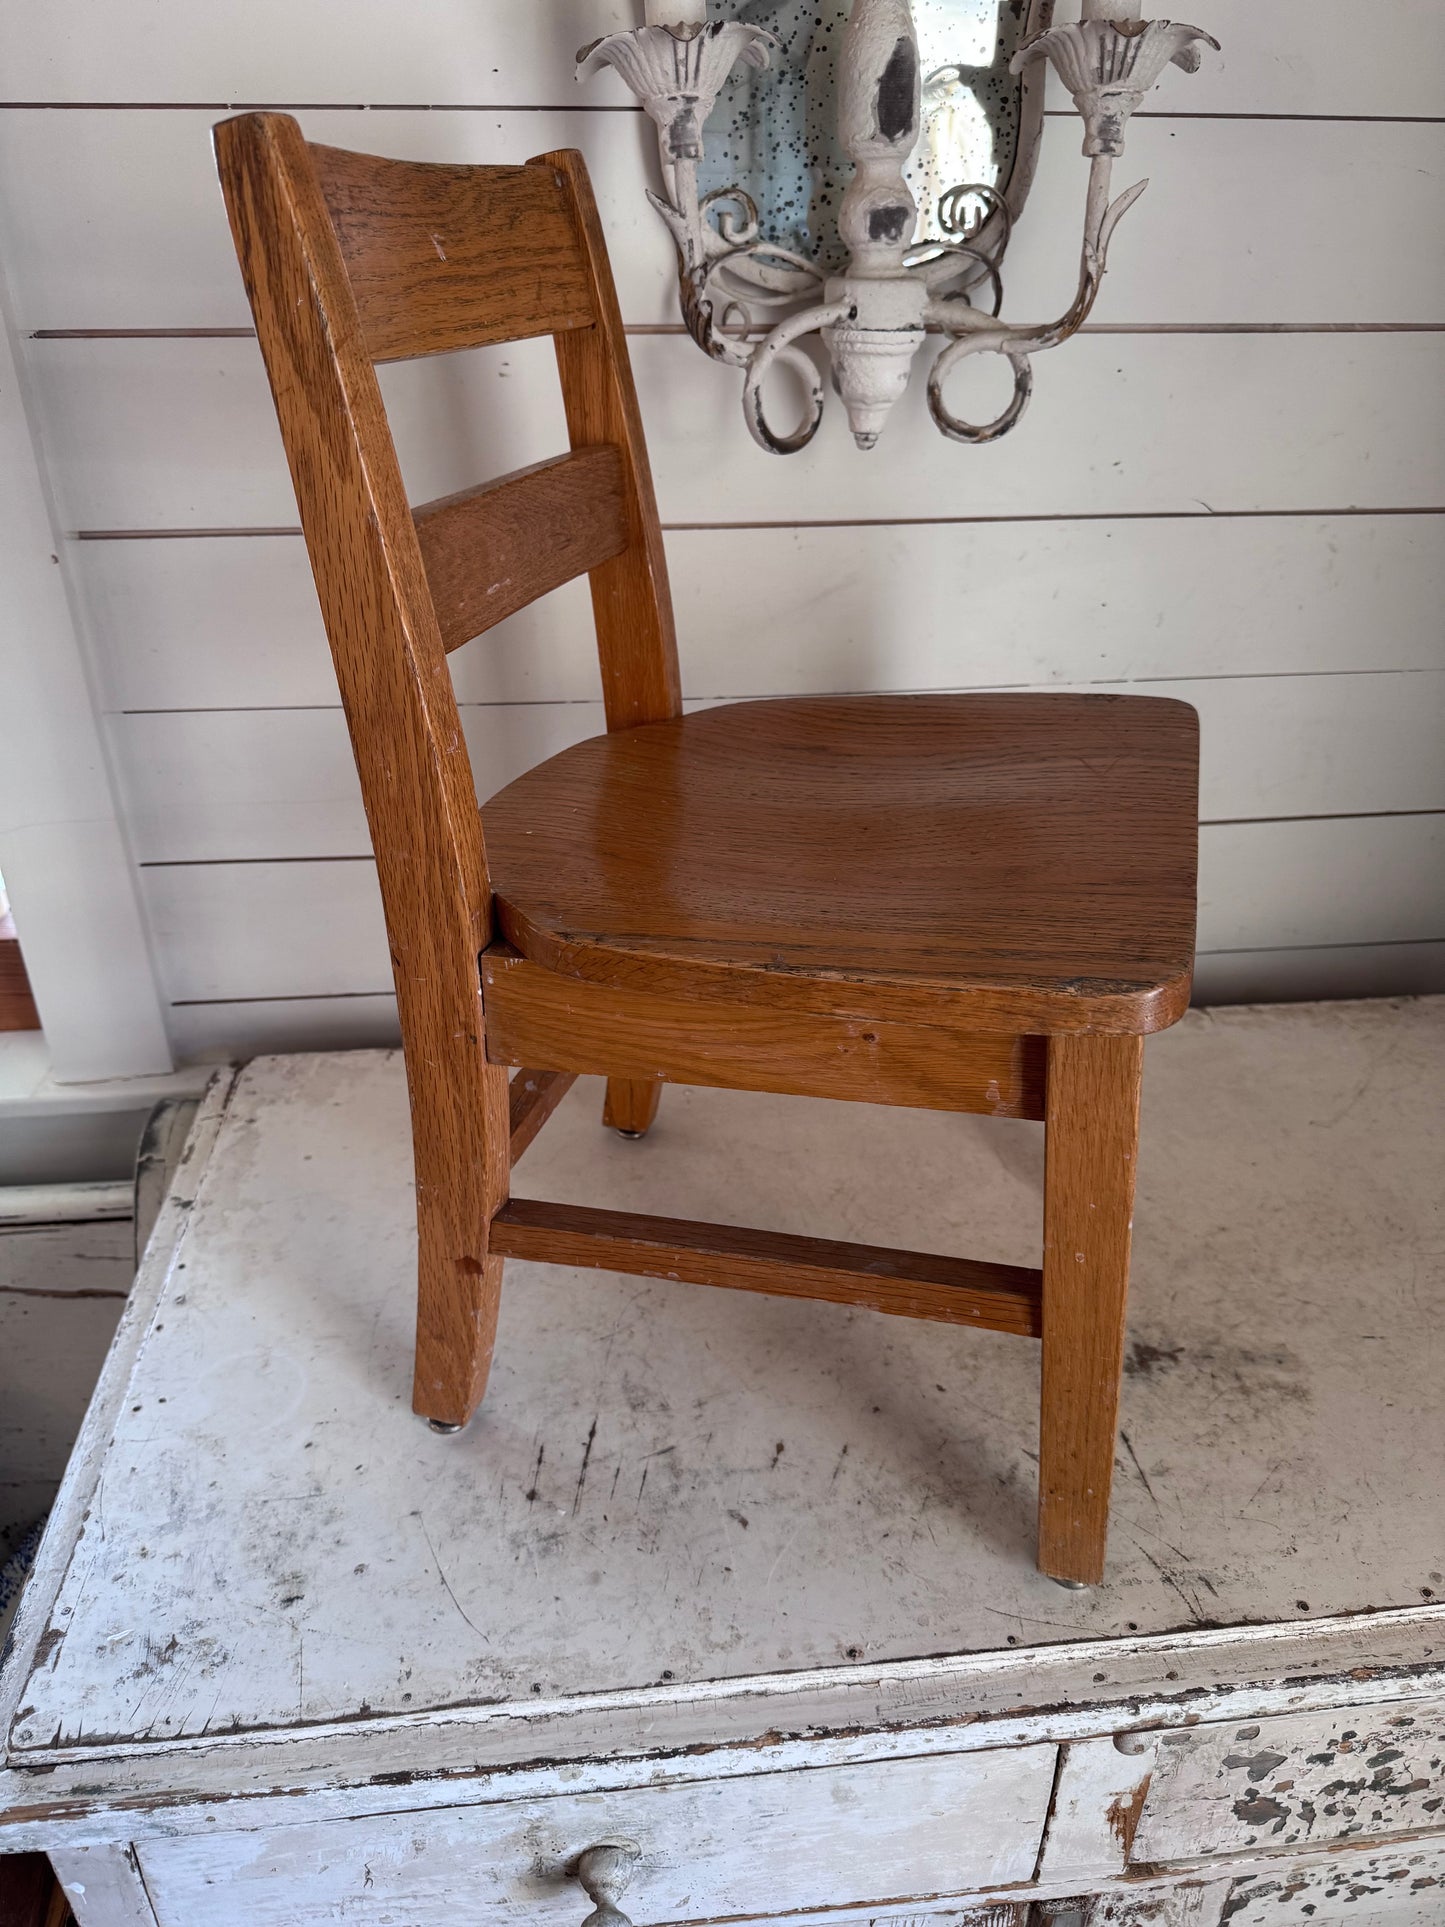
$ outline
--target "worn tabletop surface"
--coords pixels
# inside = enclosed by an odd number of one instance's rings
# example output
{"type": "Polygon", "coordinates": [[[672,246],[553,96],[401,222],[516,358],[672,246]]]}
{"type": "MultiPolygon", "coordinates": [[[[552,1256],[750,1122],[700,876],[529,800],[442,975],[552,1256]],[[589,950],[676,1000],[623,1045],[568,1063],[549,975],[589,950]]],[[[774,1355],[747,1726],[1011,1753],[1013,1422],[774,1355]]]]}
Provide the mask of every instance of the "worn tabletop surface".
{"type": "MultiPolygon", "coordinates": [[[[828,1307],[605,1275],[510,1264],[492,1388],[465,1435],[436,1438],[409,1414],[413,1239],[405,1091],[400,1057],[377,1053],[258,1060],[239,1081],[172,1273],[138,1356],[119,1422],[11,1741],[18,1757],[33,1749],[284,1727],[378,1714],[708,1680],[883,1659],[1417,1605],[1445,1591],[1441,1154],[1445,1147],[1445,1000],[1196,1014],[1148,1047],[1131,1336],[1108,1583],[1085,1595],[1063,1592],[1032,1569],[1038,1351],[1024,1340],[828,1307]]],[[[1035,1263],[1042,1178],[1042,1128],[1029,1123],[669,1088],[653,1136],[633,1145],[600,1130],[600,1085],[582,1080],[519,1168],[517,1192],[1035,1263]]]]}

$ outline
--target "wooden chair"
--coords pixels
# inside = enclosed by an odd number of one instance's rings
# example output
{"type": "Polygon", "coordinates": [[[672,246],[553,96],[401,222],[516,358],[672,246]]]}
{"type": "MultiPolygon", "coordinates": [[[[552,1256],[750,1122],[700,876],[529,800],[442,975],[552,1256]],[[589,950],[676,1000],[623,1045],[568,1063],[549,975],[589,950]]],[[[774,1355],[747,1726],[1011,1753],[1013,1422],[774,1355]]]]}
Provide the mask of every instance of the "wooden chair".
{"type": "Polygon", "coordinates": [[[220,174],[284,438],[366,801],[390,940],[412,1107],[419,1244],[415,1410],[445,1430],[465,1424],[484,1394],[507,1257],[815,1298],[1042,1339],[1039,1565],[1066,1584],[1098,1582],[1103,1570],[1123,1345],[1143,1035],[1178,1019],[1190,994],[1195,896],[1197,735],[1194,711],[1168,699],[1038,694],[778,699],[683,714],[662,539],[617,300],[585,168],[573,151],[506,168],[409,164],[308,145],[291,117],[247,113],[215,129],[220,174]],[[607,1076],[605,1122],[632,1136],[649,1129],[664,1080],[1046,1120],[1048,1133],[1042,1270],[509,1198],[509,1172],[578,1072],[607,1076]],[[554,336],[572,452],[412,511],[407,501],[372,364],[545,334],[554,336]],[[590,575],[608,733],[556,756],[498,794],[480,815],[445,654],[582,571],[590,575]]]}

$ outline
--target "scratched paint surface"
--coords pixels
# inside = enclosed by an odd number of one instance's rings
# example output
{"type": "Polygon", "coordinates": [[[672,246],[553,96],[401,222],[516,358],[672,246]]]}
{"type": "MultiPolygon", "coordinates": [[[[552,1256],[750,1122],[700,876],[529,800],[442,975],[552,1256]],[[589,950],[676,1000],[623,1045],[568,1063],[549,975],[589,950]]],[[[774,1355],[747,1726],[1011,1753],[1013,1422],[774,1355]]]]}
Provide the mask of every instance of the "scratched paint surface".
{"type": "MultiPolygon", "coordinates": [[[[280,1726],[477,1702],[541,1702],[580,1692],[1225,1622],[1276,1621],[1419,1602],[1445,1587],[1440,1527],[1442,1258],[1437,1213],[1445,1002],[1198,1015],[1150,1044],[1131,1338],[1108,1583],[1090,1594],[1066,1595],[1032,1570],[1038,1355],[1024,1340],[761,1297],[520,1265],[510,1266],[492,1389],[466,1435],[437,1440],[409,1415],[412,1237],[405,1098],[399,1061],[383,1053],[261,1061],[244,1076],[148,1339],[14,1733],[17,1749],[280,1726]]],[[[1037,1125],[701,1091],[668,1091],[654,1137],[633,1146],[600,1132],[598,1087],[580,1083],[521,1166],[517,1191],[1030,1262],[1036,1255],[1043,1144],[1037,1125]]]]}
{"type": "Polygon", "coordinates": [[[1445,1703],[1318,1714],[1199,1729],[1165,1736],[1131,1854],[1135,1863],[1262,1848],[1308,1847],[1445,1827],[1445,1703]]]}
{"type": "Polygon", "coordinates": [[[1250,1877],[1237,1882],[1225,1901],[1221,1917],[1222,1927],[1375,1927],[1438,1927],[1445,1918],[1445,1859],[1437,1846],[1423,1845],[1417,1852],[1372,1855],[1321,1868],[1284,1867],[1276,1874],[1250,1877]]]}

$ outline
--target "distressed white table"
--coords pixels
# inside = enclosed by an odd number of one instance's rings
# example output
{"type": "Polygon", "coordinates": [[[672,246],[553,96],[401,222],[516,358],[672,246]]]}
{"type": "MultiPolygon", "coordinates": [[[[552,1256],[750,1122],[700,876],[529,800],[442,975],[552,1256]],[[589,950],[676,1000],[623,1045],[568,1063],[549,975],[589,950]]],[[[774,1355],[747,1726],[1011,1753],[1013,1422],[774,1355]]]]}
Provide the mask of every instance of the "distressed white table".
{"type": "MultiPolygon", "coordinates": [[[[386,1053],[262,1059],[209,1094],[86,1423],[1,1679],[0,1849],[50,1851],[84,1927],[304,1927],[313,1922],[579,1925],[592,1905],[570,1869],[589,1846],[623,1839],[640,1850],[622,1905],[640,1926],[727,1920],[1114,1923],[1433,1927],[1445,1920],[1445,1659],[1440,1182],[1445,1001],[1198,1014],[1150,1046],[1133,1322],[1108,1584],[1075,1596],[1033,1572],[1034,1350],[995,1335],[657,1282],[511,1265],[492,1390],[467,1434],[436,1438],[408,1413],[412,1219],[401,1063],[386,1053]]],[[[653,1138],[632,1146],[600,1131],[598,1089],[579,1084],[519,1170],[518,1191],[1029,1260],[1040,1216],[1038,1126],[671,1089],[653,1138]]]]}

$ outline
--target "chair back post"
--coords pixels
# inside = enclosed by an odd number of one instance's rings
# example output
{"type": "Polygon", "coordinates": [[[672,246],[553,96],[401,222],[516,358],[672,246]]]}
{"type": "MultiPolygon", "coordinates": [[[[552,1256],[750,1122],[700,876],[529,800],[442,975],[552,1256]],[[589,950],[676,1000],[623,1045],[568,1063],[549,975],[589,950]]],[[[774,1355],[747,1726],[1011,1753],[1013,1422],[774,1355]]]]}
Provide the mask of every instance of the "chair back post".
{"type": "Polygon", "coordinates": [[[561,149],[538,158],[556,170],[571,205],[593,295],[594,326],[554,336],[572,448],[609,444],[621,451],[629,540],[623,552],[589,572],[608,730],[680,716],[681,688],[673,612],[657,505],[618,300],[590,181],[580,153],[561,149]]]}
{"type": "Polygon", "coordinates": [[[417,1373],[427,1352],[446,1353],[445,1329],[424,1345],[427,1318],[452,1330],[456,1356],[474,1354],[476,1299],[497,1176],[496,1080],[505,1117],[505,1077],[485,1060],[478,956],[491,938],[490,894],[475,787],[417,536],[347,269],[306,142],[294,118],[250,113],[218,125],[214,143],[228,213],[270,380],[353,743],[385,909],[411,1098],[423,1276],[450,1280],[432,1308],[422,1306],[417,1373]]]}

